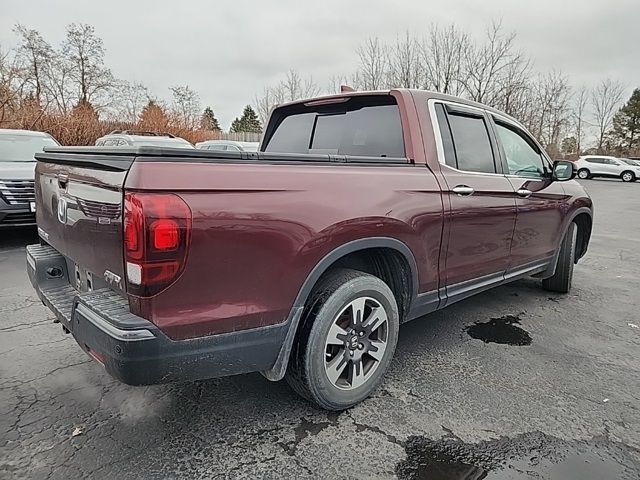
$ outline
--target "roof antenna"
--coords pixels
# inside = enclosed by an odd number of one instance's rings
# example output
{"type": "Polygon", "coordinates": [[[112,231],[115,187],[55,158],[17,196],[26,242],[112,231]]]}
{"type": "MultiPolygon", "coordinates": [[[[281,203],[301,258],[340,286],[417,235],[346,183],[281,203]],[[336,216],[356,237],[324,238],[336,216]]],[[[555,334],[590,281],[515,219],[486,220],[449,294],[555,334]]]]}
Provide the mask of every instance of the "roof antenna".
{"type": "Polygon", "coordinates": [[[347,85],[341,85],[340,88],[340,93],[344,93],[355,92],[355,89],[347,85]]]}

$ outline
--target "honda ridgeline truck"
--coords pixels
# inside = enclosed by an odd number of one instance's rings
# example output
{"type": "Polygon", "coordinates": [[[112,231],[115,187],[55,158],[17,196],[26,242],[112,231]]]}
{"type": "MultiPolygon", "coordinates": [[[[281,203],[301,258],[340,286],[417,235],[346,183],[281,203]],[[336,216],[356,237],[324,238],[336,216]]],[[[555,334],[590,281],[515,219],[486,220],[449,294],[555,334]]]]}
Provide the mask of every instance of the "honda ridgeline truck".
{"type": "Polygon", "coordinates": [[[527,276],[536,276],[549,291],[569,292],[575,263],[586,253],[592,226],[592,201],[574,178],[576,168],[569,162],[552,162],[539,144],[515,119],[481,104],[426,91],[394,90],[381,92],[355,92],[283,104],[271,112],[258,153],[151,147],[124,148],[92,147],[49,148],[37,155],[36,182],[37,222],[41,243],[27,247],[28,273],[39,296],[82,349],[119,380],[134,385],[208,378],[255,372],[275,381],[285,378],[295,391],[324,409],[343,410],[365,399],[379,385],[394,355],[400,325],[489,288],[527,276]]]}

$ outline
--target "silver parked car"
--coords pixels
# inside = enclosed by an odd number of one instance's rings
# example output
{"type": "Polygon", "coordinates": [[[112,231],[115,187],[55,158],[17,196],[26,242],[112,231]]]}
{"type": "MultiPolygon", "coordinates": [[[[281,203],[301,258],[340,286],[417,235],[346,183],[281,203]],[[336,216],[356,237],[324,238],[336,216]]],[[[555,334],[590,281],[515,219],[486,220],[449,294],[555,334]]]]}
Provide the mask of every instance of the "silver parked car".
{"type": "Polygon", "coordinates": [[[196,143],[196,148],[199,149],[222,151],[233,151],[258,152],[259,142],[250,142],[226,140],[211,140],[202,142],[196,143]]]}
{"type": "Polygon", "coordinates": [[[635,182],[637,178],[640,178],[640,167],[630,164],[622,159],[610,156],[590,155],[581,157],[575,162],[577,169],[577,174],[579,179],[590,179],[596,177],[620,178],[623,182],[635,182]]]}
{"type": "Polygon", "coordinates": [[[154,146],[172,148],[194,148],[194,146],[186,140],[169,133],[160,133],[144,131],[116,130],[108,134],[97,139],[95,144],[96,146],[115,147],[154,146]]]}
{"type": "Polygon", "coordinates": [[[34,176],[36,162],[34,155],[49,146],[58,146],[59,144],[52,136],[46,133],[24,130],[0,129],[0,227],[31,225],[35,224],[35,199],[34,176]]]}

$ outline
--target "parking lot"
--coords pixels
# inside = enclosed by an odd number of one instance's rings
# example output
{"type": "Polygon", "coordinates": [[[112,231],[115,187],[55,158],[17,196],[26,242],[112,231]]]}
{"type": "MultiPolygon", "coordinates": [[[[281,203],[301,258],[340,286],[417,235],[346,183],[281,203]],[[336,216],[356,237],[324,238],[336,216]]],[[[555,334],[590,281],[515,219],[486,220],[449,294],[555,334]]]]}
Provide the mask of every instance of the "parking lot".
{"type": "Polygon", "coordinates": [[[112,379],[52,322],[53,315],[39,303],[25,273],[24,245],[37,241],[34,231],[1,231],[0,243],[0,478],[306,478],[569,478],[640,478],[640,185],[604,180],[584,181],[596,204],[594,232],[587,257],[576,267],[573,290],[568,296],[548,294],[532,279],[497,288],[402,327],[394,362],[382,387],[372,397],[351,410],[338,414],[317,410],[294,394],[284,382],[271,383],[258,374],[191,383],[144,387],[127,387],[112,379]]]}

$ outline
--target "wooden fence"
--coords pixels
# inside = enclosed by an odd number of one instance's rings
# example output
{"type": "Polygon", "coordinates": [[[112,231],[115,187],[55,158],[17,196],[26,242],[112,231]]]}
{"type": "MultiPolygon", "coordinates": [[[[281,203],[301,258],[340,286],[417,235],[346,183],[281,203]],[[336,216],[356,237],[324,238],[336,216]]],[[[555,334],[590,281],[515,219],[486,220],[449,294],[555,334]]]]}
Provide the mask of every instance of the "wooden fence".
{"type": "Polygon", "coordinates": [[[244,132],[239,132],[235,133],[231,132],[212,132],[207,135],[211,137],[211,139],[227,140],[240,141],[255,142],[259,142],[261,138],[261,134],[256,133],[244,132]]]}

